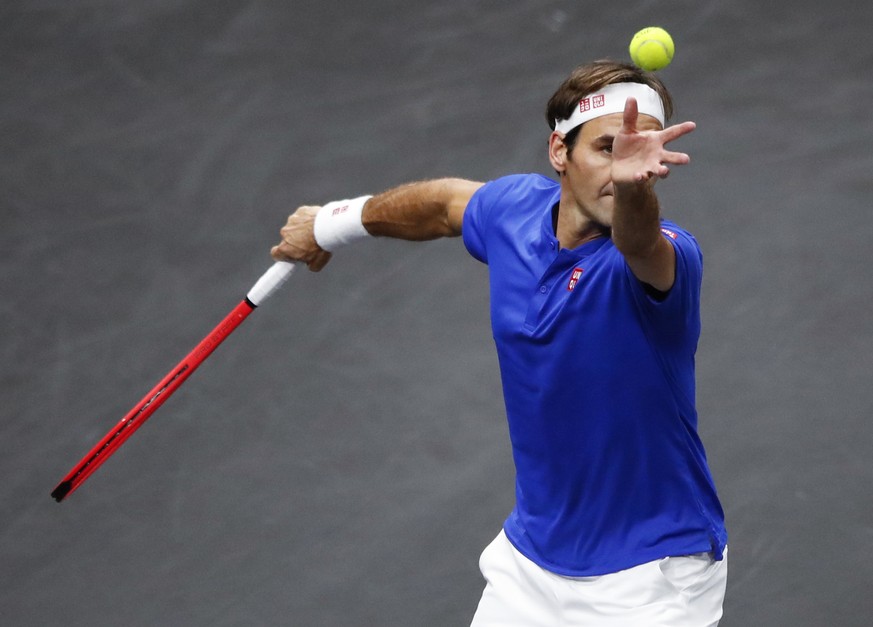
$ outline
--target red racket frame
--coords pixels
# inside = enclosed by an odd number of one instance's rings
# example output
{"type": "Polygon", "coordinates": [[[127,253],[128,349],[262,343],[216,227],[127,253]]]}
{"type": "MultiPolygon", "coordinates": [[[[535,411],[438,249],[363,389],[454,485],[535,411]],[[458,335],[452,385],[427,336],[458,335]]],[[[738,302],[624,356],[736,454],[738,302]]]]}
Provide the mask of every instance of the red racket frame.
{"type": "Polygon", "coordinates": [[[277,262],[256,284],[249,293],[215,328],[138,403],[72,468],[50,494],[58,503],[71,494],[113,454],[185,381],[203,362],[248,316],[260,303],[268,297],[288,279],[294,266],[287,262],[277,262]]]}

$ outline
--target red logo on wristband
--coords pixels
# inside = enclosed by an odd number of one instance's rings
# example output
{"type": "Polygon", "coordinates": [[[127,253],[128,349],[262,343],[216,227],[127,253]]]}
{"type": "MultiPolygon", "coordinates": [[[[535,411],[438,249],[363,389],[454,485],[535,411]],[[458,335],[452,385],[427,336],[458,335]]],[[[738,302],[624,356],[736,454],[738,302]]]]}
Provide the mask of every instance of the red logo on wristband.
{"type": "Polygon", "coordinates": [[[347,211],[349,207],[348,205],[342,205],[344,206],[337,207],[333,209],[331,215],[334,216],[341,214],[347,211]]]}

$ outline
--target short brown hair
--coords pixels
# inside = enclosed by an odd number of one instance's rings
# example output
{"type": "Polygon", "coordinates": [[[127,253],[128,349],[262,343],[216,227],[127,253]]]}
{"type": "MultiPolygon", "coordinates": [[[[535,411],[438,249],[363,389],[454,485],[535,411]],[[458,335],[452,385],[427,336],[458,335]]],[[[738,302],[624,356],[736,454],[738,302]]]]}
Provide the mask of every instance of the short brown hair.
{"type": "MultiPolygon", "coordinates": [[[[664,106],[665,120],[669,120],[673,113],[672,97],[664,84],[653,73],[644,71],[631,64],[606,59],[602,59],[577,67],[559,87],[549,100],[546,111],[546,117],[550,128],[554,130],[557,120],[568,119],[582,98],[612,83],[630,82],[642,83],[649,86],[659,94],[664,106]]],[[[577,128],[567,134],[568,146],[575,142],[577,128]]]]}

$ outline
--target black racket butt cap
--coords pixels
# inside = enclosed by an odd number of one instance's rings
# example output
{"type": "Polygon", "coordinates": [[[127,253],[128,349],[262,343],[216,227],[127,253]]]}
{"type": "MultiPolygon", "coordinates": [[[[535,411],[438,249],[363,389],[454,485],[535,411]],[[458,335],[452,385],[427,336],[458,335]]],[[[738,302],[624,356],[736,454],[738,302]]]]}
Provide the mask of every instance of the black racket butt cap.
{"type": "Polygon", "coordinates": [[[68,495],[72,488],[72,482],[68,481],[63,481],[52,491],[51,496],[53,498],[59,503],[68,495]]]}

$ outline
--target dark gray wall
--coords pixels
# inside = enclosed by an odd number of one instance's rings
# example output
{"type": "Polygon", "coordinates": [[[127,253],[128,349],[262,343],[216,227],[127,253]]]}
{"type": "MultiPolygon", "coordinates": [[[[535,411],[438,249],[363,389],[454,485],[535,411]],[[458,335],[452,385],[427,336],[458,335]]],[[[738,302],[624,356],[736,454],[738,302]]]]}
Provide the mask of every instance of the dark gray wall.
{"type": "Polygon", "coordinates": [[[487,314],[486,274],[457,240],[424,244],[366,241],[339,255],[320,276],[303,272],[250,318],[154,417],[68,501],[55,505],[48,494],[64,473],[234,305],[269,264],[268,250],[293,207],[377,191],[408,180],[454,174],[482,180],[517,171],[548,172],[544,102],[573,65],[599,57],[627,58],[627,41],[643,25],[662,24],[676,37],[677,59],[662,73],[678,102],[678,119],[695,119],[699,129],[680,143],[693,160],[658,186],[667,215],[696,233],[705,250],[704,332],[698,359],[701,428],[728,516],[732,560],[724,627],[868,625],[873,614],[873,463],[873,326],[870,321],[873,166],[871,3],[793,3],[781,10],[754,0],[650,2],[470,1],[283,2],[38,0],[4,2],[0,11],[0,360],[0,621],[6,625],[464,625],[472,615],[482,587],[476,560],[512,505],[513,476],[487,314]]]}

